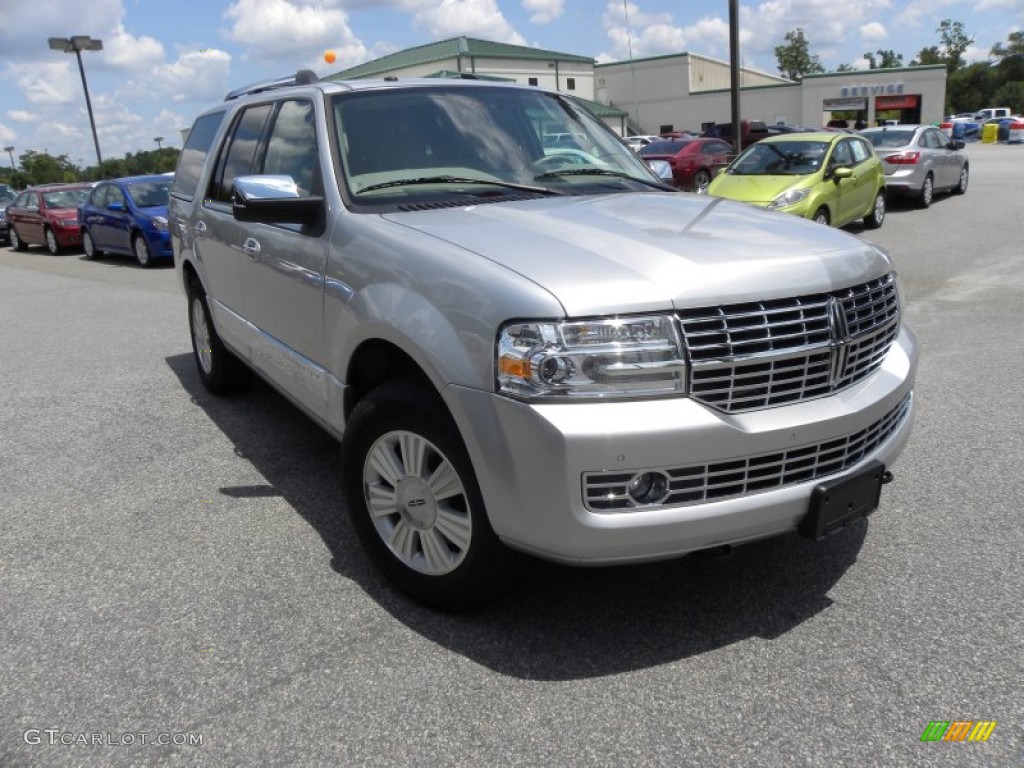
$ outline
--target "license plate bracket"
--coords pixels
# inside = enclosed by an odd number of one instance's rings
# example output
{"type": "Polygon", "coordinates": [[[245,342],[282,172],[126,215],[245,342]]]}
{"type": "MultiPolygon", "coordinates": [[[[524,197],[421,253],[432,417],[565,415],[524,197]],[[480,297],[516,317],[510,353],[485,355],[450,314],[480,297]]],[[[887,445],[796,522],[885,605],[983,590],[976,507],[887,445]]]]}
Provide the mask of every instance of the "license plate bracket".
{"type": "Polygon", "coordinates": [[[801,535],[818,541],[857,519],[870,515],[879,505],[882,485],[886,482],[886,467],[881,461],[873,460],[857,473],[843,478],[818,484],[812,493],[808,512],[800,522],[798,530],[801,535]]]}

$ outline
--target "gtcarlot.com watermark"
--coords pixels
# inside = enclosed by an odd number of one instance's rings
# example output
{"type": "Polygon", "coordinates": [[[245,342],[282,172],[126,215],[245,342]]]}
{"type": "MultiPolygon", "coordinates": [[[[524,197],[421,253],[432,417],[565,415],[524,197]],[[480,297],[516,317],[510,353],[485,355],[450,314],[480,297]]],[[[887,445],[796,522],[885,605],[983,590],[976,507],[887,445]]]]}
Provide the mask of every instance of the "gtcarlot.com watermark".
{"type": "Polygon", "coordinates": [[[70,732],[52,728],[46,729],[27,729],[23,734],[23,739],[26,744],[33,745],[96,746],[131,746],[135,745],[180,746],[203,746],[204,733],[173,733],[169,732],[157,733],[146,733],[124,732],[120,733],[104,732],[70,732]]]}

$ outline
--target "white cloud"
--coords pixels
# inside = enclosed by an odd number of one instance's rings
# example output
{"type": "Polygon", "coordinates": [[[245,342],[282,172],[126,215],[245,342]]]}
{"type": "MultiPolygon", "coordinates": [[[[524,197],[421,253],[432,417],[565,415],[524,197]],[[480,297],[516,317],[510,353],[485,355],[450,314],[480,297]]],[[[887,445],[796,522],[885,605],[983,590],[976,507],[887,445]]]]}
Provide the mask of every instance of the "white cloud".
{"type": "Polygon", "coordinates": [[[156,89],[165,98],[174,103],[189,101],[207,102],[221,99],[230,89],[229,82],[230,54],[217,49],[200,50],[190,49],[180,52],[175,62],[151,68],[146,81],[128,86],[134,91],[141,89],[156,89]]]}
{"type": "Polygon", "coordinates": [[[522,0],[523,7],[527,12],[531,14],[530,21],[536,24],[547,24],[561,16],[564,11],[564,0],[522,0]]]}
{"type": "Polygon", "coordinates": [[[887,28],[882,24],[878,22],[871,22],[860,27],[861,37],[866,41],[875,42],[885,40],[888,36],[887,28]]]}
{"type": "Polygon", "coordinates": [[[246,58],[272,59],[284,57],[291,58],[293,66],[296,62],[307,62],[322,55],[324,50],[331,49],[342,59],[360,55],[365,55],[365,48],[352,32],[345,12],[326,3],[311,3],[300,0],[238,0],[229,6],[223,15],[232,23],[226,37],[247,48],[246,58]]]}
{"type": "Polygon", "coordinates": [[[423,30],[430,38],[443,39],[464,35],[513,44],[525,45],[526,41],[507,20],[501,12],[495,0],[403,0],[402,7],[412,14],[414,26],[423,30]]]}
{"type": "Polygon", "coordinates": [[[80,80],[70,61],[58,60],[53,62],[37,62],[29,64],[13,64],[8,68],[14,77],[14,81],[30,104],[40,107],[71,104],[75,99],[84,100],[80,80]]]}

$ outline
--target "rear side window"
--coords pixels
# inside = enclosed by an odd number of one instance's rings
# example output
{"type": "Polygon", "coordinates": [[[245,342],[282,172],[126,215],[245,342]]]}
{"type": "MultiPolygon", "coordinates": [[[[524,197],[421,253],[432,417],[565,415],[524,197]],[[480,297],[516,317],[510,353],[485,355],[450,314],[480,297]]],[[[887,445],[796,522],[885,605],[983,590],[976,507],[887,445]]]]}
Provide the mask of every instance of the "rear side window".
{"type": "Polygon", "coordinates": [[[225,113],[221,111],[198,118],[190,131],[179,159],[175,173],[172,191],[174,195],[190,200],[195,196],[198,183],[206,158],[225,113]]]}
{"type": "Polygon", "coordinates": [[[872,153],[865,142],[858,140],[853,140],[850,145],[855,164],[861,163],[865,161],[870,157],[872,153]]]}

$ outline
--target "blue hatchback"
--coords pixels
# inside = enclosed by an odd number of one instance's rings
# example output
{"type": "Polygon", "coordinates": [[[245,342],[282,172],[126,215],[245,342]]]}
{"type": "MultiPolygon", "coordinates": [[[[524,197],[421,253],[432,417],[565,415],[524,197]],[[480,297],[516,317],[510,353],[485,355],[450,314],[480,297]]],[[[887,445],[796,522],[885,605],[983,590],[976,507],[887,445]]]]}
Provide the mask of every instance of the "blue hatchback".
{"type": "Polygon", "coordinates": [[[87,259],[93,259],[108,253],[133,255],[141,266],[148,267],[156,260],[171,259],[173,255],[168,230],[167,207],[172,176],[168,175],[148,175],[127,177],[98,183],[85,203],[78,208],[83,250],[87,259]]]}

